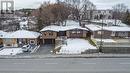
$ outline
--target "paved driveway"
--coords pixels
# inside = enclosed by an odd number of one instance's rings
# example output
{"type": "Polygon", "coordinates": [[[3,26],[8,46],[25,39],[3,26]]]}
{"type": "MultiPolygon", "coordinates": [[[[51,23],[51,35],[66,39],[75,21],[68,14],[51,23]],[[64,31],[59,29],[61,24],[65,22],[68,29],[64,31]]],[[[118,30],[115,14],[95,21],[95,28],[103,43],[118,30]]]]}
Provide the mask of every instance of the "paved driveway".
{"type": "Polygon", "coordinates": [[[34,54],[38,55],[51,54],[50,50],[51,52],[54,48],[54,45],[41,45],[40,47],[34,54]]]}

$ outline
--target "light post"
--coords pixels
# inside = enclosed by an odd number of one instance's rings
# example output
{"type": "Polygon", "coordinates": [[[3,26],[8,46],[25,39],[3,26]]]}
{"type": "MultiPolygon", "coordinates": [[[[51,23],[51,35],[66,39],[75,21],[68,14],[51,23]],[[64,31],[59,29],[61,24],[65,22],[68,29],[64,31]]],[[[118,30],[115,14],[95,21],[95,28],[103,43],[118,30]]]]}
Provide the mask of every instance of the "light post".
{"type": "Polygon", "coordinates": [[[103,21],[104,17],[104,13],[103,11],[102,17],[100,18],[102,18],[101,31],[101,36],[100,40],[101,38],[99,49],[99,53],[102,53],[103,43],[103,39],[102,41],[103,37],[103,21]]]}

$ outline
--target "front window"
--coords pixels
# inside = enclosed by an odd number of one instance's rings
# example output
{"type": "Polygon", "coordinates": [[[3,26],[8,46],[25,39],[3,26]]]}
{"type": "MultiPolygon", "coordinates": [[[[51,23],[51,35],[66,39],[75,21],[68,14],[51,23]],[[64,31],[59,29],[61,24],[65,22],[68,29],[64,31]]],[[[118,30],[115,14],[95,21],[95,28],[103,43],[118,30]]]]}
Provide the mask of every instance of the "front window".
{"type": "Polygon", "coordinates": [[[103,31],[100,31],[96,32],[100,35],[105,33],[103,31]]]}
{"type": "Polygon", "coordinates": [[[35,44],[35,40],[30,40],[30,44],[35,44]]]}
{"type": "Polygon", "coordinates": [[[112,32],[111,36],[115,36],[116,32],[112,32]]]}

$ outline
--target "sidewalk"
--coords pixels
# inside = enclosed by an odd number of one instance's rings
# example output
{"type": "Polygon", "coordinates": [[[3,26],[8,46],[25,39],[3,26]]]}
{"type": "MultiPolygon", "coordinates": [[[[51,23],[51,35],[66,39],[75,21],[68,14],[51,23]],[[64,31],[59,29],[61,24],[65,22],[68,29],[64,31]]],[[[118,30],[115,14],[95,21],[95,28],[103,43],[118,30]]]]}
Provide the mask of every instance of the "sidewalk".
{"type": "Polygon", "coordinates": [[[22,56],[18,55],[12,56],[0,56],[0,59],[38,59],[51,58],[130,58],[130,54],[91,54],[77,55],[53,55],[50,54],[46,55],[26,55],[22,56]]]}

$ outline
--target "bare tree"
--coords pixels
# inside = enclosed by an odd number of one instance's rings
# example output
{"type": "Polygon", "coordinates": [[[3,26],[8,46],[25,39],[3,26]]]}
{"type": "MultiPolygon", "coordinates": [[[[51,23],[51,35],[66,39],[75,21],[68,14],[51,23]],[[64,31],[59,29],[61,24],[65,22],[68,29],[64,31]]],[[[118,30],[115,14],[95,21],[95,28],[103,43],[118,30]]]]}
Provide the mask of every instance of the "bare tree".
{"type": "Polygon", "coordinates": [[[65,4],[66,3],[72,7],[74,8],[72,9],[71,13],[73,16],[74,19],[76,15],[76,20],[79,20],[80,25],[82,20],[82,15],[83,17],[84,15],[87,20],[89,16],[91,20],[92,15],[92,11],[96,9],[96,7],[93,3],[88,0],[64,0],[65,4]]]}
{"type": "Polygon", "coordinates": [[[81,13],[83,13],[84,18],[87,20],[88,20],[92,19],[93,11],[94,10],[96,10],[96,5],[95,5],[91,2],[88,0],[83,0],[83,7],[81,13]]]}
{"type": "Polygon", "coordinates": [[[124,15],[126,12],[128,8],[127,7],[125,4],[121,3],[122,4],[117,4],[112,7],[113,11],[113,17],[115,20],[115,24],[116,26],[116,21],[117,19],[122,20],[124,15]]]}

